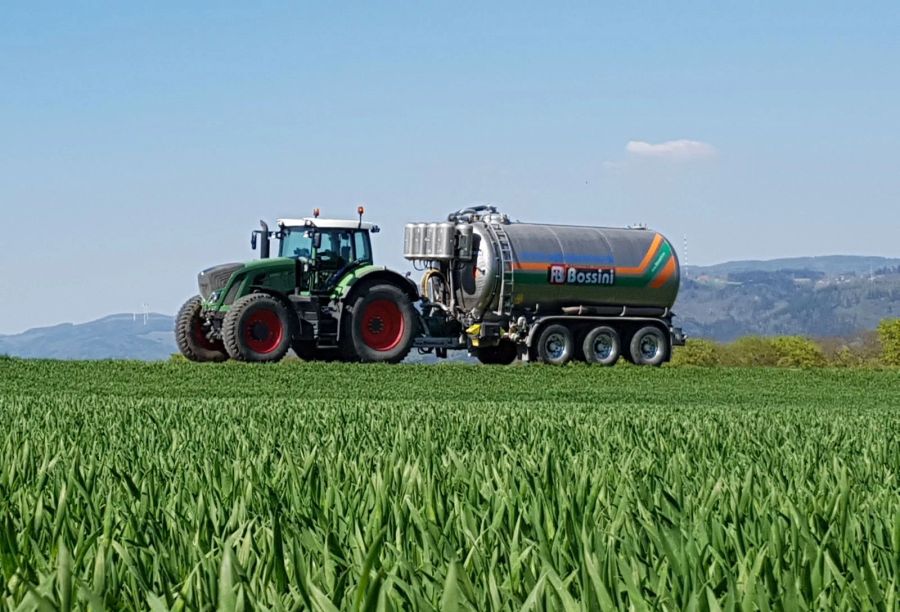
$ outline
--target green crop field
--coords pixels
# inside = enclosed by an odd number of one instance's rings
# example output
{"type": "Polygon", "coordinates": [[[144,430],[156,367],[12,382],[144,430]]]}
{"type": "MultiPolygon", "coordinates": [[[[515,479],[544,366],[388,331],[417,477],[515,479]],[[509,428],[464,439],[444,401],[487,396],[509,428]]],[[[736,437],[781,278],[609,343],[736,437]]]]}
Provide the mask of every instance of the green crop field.
{"type": "Polygon", "coordinates": [[[576,609],[761,610],[897,609],[900,574],[900,371],[744,369],[327,365],[294,363],[275,366],[0,361],[0,585],[3,607],[30,609],[412,609],[537,610],[576,609]]]}

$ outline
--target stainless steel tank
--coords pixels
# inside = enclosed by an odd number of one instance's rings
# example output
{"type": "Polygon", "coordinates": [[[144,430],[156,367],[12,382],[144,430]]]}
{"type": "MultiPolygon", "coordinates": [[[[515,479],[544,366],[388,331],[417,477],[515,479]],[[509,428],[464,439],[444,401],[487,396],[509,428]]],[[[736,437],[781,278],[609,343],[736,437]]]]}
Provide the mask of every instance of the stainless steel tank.
{"type": "Polygon", "coordinates": [[[440,261],[448,261],[454,257],[455,237],[455,227],[453,223],[444,222],[440,223],[422,223],[406,224],[404,231],[404,257],[411,260],[440,261]]]}
{"type": "Polygon", "coordinates": [[[471,227],[473,237],[474,261],[456,261],[451,271],[457,306],[476,315],[489,311],[525,311],[551,313],[570,306],[623,306],[667,308],[673,305],[679,288],[680,272],[677,256],[670,242],[659,233],[652,230],[515,223],[491,223],[491,218],[457,225],[457,235],[467,226],[471,227]],[[509,255],[507,281],[502,281],[504,266],[500,256],[505,252],[509,255]],[[504,284],[510,308],[503,308],[501,288],[504,284]]]}

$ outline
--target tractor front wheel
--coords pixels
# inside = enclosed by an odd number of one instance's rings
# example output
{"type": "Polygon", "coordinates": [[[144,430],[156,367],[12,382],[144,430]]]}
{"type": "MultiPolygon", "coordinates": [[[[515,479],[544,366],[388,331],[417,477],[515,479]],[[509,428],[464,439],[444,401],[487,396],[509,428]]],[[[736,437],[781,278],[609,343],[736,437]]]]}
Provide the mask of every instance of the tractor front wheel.
{"type": "Polygon", "coordinates": [[[223,321],[223,336],[225,348],[230,356],[235,360],[255,362],[276,362],[282,359],[290,348],[293,328],[292,316],[287,307],[278,299],[265,293],[254,293],[234,301],[223,321]]]}
{"type": "Polygon", "coordinates": [[[201,316],[202,306],[202,300],[200,296],[194,296],[183,305],[177,314],[175,332],[176,342],[180,351],[187,359],[197,362],[220,362],[227,359],[228,355],[222,342],[218,340],[211,340],[207,335],[207,329],[201,316]]]}

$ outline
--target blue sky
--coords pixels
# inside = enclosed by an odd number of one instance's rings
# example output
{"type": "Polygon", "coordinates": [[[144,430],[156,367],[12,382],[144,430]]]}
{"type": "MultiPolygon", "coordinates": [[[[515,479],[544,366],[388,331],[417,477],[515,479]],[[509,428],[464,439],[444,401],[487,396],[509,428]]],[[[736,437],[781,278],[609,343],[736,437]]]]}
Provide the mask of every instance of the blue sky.
{"type": "Polygon", "coordinates": [[[195,273],[208,265],[252,257],[247,236],[259,218],[306,215],[315,206],[329,216],[351,215],[360,202],[384,229],[375,244],[379,261],[406,270],[398,242],[405,221],[434,220],[472,201],[493,201],[520,220],[610,225],[644,222],[666,233],[679,248],[688,237],[687,263],[837,253],[900,256],[900,2],[557,3],[21,3],[0,7],[0,269],[0,333],[142,308],[171,313],[195,291],[195,273]]]}

